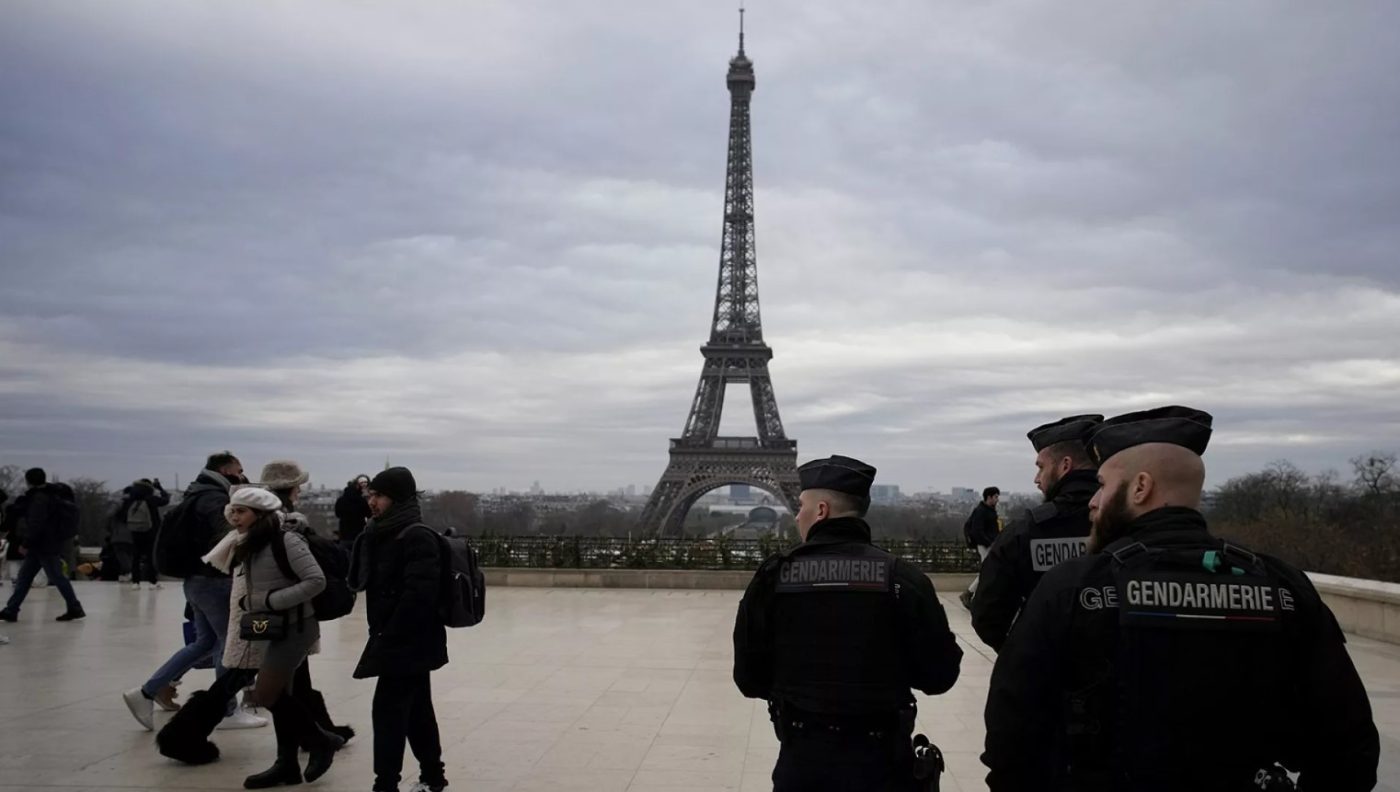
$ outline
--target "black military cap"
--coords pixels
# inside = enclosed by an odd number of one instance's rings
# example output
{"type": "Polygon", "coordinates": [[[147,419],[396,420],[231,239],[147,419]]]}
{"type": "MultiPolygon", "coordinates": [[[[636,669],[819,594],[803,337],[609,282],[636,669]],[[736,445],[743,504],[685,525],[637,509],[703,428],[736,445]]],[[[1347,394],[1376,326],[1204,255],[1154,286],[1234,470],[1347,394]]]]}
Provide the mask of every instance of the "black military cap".
{"type": "Polygon", "coordinates": [[[1205,412],[1181,406],[1169,406],[1116,416],[1101,423],[1089,436],[1089,450],[1096,463],[1101,465],[1110,457],[1128,448],[1148,443],[1167,443],[1182,446],[1199,455],[1204,453],[1212,432],[1212,416],[1205,412]]]}
{"type": "Polygon", "coordinates": [[[867,499],[877,469],[853,458],[833,454],[830,458],[814,460],[800,466],[798,470],[802,489],[827,489],[867,499]]]}
{"type": "Polygon", "coordinates": [[[1085,414],[1072,416],[1039,426],[1026,433],[1037,453],[1054,444],[1070,441],[1085,442],[1092,431],[1104,420],[1104,416],[1099,414],[1085,414]]]}

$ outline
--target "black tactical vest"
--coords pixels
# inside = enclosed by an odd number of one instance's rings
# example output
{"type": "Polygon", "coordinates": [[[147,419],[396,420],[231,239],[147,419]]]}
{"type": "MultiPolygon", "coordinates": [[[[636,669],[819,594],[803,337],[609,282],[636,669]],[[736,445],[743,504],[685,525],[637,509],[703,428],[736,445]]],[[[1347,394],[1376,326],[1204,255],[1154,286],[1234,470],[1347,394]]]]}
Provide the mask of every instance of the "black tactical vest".
{"type": "Polygon", "coordinates": [[[895,556],[853,537],[850,541],[830,541],[841,537],[827,535],[825,541],[804,543],[781,557],[766,584],[771,587],[773,650],[773,698],[812,713],[855,716],[890,715],[914,701],[900,658],[895,595],[895,556]]]}
{"type": "Polygon", "coordinates": [[[1052,499],[1027,511],[1027,542],[1029,573],[1025,579],[1028,585],[1021,595],[1027,598],[1045,572],[1064,561],[1084,555],[1091,528],[1088,512],[1088,504],[1098,487],[1094,470],[1078,470],[1070,472],[1058,485],[1052,499]]]}
{"type": "Polygon", "coordinates": [[[1245,789],[1255,772],[1276,762],[1289,737],[1290,680],[1297,678],[1289,645],[1296,602],[1288,583],[1253,554],[1209,536],[1201,522],[1198,529],[1144,531],[1110,545],[1077,590],[1071,634],[1074,679],[1065,703],[1071,776],[1077,789],[1192,790],[1245,789]],[[1182,761],[1187,756],[1210,757],[1208,766],[1193,766],[1182,761]]]}

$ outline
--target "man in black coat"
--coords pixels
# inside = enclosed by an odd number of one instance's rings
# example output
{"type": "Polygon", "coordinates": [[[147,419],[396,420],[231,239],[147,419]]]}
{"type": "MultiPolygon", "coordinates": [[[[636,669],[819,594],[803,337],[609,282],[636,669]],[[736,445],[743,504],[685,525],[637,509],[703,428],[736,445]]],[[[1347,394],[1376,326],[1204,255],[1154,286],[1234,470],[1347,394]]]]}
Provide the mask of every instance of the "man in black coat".
{"type": "Polygon", "coordinates": [[[1088,439],[1101,487],[1091,500],[1089,554],[1060,563],[1042,578],[1001,650],[993,672],[985,714],[987,783],[992,792],[1029,790],[1222,792],[1254,788],[1256,776],[1278,764],[1298,774],[1298,789],[1358,792],[1375,788],[1380,746],[1367,695],[1347,652],[1343,632],[1305,574],[1292,566],[1212,537],[1198,508],[1206,470],[1201,458],[1211,434],[1211,415],[1184,407],[1165,407],[1106,420],[1088,439]]]}
{"type": "Polygon", "coordinates": [[[372,516],[368,502],[368,487],[370,480],[368,476],[360,475],[348,483],[346,487],[335,503],[334,510],[339,526],[337,538],[348,553],[368,521],[372,516]]]}
{"type": "MultiPolygon", "coordinates": [[[[963,529],[967,546],[977,548],[980,560],[985,560],[1000,531],[1000,520],[997,510],[1000,494],[999,488],[994,486],[983,489],[982,499],[965,521],[963,529]]],[[[971,609],[971,601],[977,590],[980,578],[976,578],[960,596],[960,600],[964,607],[971,609]]]]}
{"type": "Polygon", "coordinates": [[[774,792],[913,792],[917,787],[910,739],[916,715],[912,687],[934,696],[950,689],[958,677],[962,655],[929,578],[915,567],[872,545],[870,526],[864,520],[875,469],[854,459],[837,456],[804,464],[799,470],[803,489],[796,521],[803,543],[763,562],[740,602],[734,630],[734,681],[745,697],[765,699],[782,747],[773,774],[774,792]]]}
{"type": "Polygon", "coordinates": [[[1045,497],[1044,503],[1024,513],[996,538],[981,566],[976,594],[971,603],[972,625],[983,641],[995,650],[1000,648],[1027,598],[1045,572],[1058,563],[1083,554],[1090,531],[1088,502],[1098,488],[1096,468],[1085,444],[1088,433],[1104,420],[1102,415],[1076,415],[1034,428],[1027,434],[1036,453],[1035,484],[1045,497]]]}
{"type": "Polygon", "coordinates": [[[15,535],[16,521],[22,524],[23,540],[27,553],[14,584],[14,589],[4,609],[0,611],[0,621],[15,622],[34,579],[41,569],[64,598],[66,605],[65,613],[57,617],[57,621],[66,622],[85,618],[85,612],[62,568],[62,553],[66,542],[77,534],[78,511],[71,490],[63,486],[48,483],[46,472],[40,468],[32,468],[24,474],[29,489],[10,506],[11,536],[15,535]]]}
{"type": "Polygon", "coordinates": [[[369,506],[374,516],[354,545],[349,580],[353,589],[366,592],[369,639],[353,676],[358,679],[378,677],[372,707],[375,792],[396,792],[400,778],[406,740],[420,766],[420,785],[431,792],[440,792],[447,784],[438,727],[432,700],[430,673],[448,663],[445,628],[437,612],[443,572],[439,540],[431,528],[423,524],[415,479],[406,467],[392,467],[376,475],[369,485],[369,506]]]}

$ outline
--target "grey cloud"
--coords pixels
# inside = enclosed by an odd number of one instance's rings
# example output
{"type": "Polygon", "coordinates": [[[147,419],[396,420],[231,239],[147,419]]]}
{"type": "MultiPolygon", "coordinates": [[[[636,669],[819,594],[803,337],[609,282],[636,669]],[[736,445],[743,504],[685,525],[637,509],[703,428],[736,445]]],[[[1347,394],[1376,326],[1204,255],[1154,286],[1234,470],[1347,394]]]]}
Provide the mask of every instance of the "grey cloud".
{"type": "MultiPolygon", "coordinates": [[[[16,2],[0,13],[0,238],[5,239],[0,289],[0,450],[121,480],[128,465],[182,465],[215,447],[238,445],[246,456],[299,454],[336,482],[390,457],[423,465],[429,484],[607,486],[653,479],[688,407],[713,299],[728,102],[722,72],[735,43],[729,14],[687,3],[577,5],[539,1],[504,4],[292,5],[16,2]]],[[[1220,414],[1213,479],[1286,455],[1317,469],[1399,434],[1397,246],[1400,53],[1385,38],[1400,19],[1384,2],[1280,9],[1261,2],[1191,5],[886,3],[877,9],[775,1],[751,12],[760,275],[778,399],[805,455],[841,450],[871,457],[890,480],[910,487],[1009,479],[1024,467],[1024,428],[1061,413],[1185,400],[1220,414]]]]}

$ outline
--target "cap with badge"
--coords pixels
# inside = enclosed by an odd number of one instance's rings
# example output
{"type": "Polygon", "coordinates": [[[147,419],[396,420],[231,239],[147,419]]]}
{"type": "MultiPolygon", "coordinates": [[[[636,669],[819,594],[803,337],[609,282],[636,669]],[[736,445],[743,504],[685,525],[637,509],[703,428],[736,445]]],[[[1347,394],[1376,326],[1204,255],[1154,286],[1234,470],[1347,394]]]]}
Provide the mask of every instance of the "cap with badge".
{"type": "Polygon", "coordinates": [[[810,461],[799,467],[798,471],[802,490],[825,489],[868,499],[877,469],[853,458],[837,455],[826,458],[810,461]]]}
{"type": "Polygon", "coordinates": [[[1164,443],[1181,446],[1200,456],[1206,450],[1212,431],[1212,416],[1208,413],[1183,406],[1169,406],[1116,416],[1102,422],[1089,436],[1089,450],[1096,463],[1100,465],[1119,452],[1135,446],[1151,443],[1164,443]]]}
{"type": "Polygon", "coordinates": [[[1055,444],[1071,441],[1087,442],[1088,437],[1093,430],[1103,422],[1105,416],[1098,414],[1085,414],[1072,416],[1039,426],[1029,431],[1027,435],[1037,453],[1055,444]]]}

